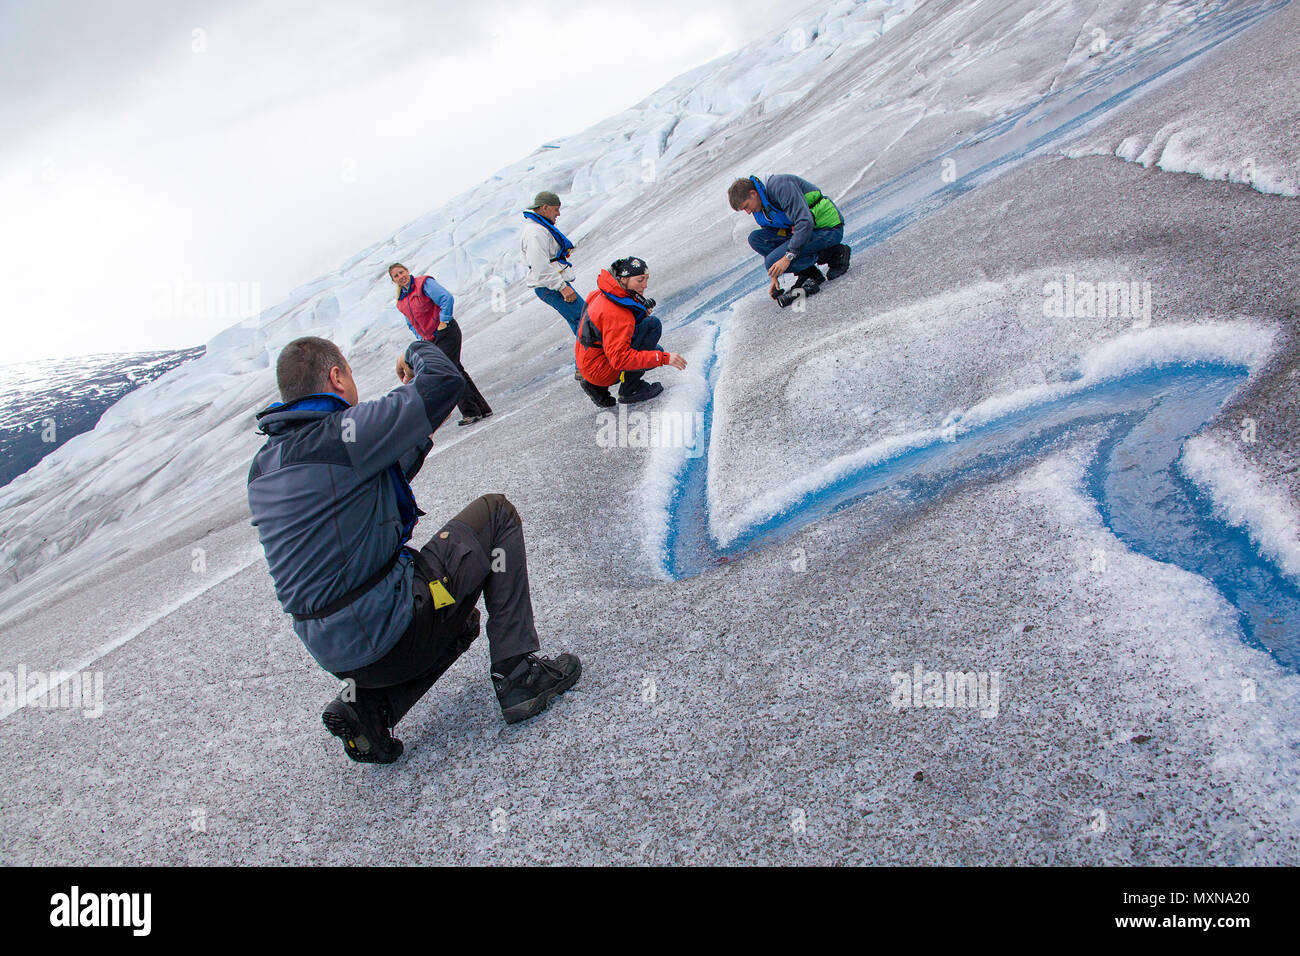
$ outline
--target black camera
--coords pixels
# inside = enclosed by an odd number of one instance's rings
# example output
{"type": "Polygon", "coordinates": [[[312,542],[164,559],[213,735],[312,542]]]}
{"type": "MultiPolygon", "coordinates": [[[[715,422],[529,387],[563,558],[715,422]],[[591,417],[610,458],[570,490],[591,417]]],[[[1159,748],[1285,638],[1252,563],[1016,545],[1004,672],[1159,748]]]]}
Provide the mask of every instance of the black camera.
{"type": "Polygon", "coordinates": [[[772,288],[770,295],[777,303],[780,307],[784,308],[806,295],[805,289],[795,286],[788,290],[783,290],[778,286],[772,288]]]}

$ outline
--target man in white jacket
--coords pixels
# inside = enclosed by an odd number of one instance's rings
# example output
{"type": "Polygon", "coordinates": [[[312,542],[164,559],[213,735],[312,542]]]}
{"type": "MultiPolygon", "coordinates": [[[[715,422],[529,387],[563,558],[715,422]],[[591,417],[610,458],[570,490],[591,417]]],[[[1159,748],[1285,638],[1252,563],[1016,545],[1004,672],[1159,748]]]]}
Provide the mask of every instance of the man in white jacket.
{"type": "Polygon", "coordinates": [[[567,257],[575,246],[554,225],[560,214],[560,198],[552,191],[543,191],[538,193],[531,208],[523,213],[525,221],[520,237],[522,257],[527,270],[526,280],[539,298],[560,313],[576,338],[585,300],[577,293],[572,284],[575,274],[572,266],[567,257]]]}

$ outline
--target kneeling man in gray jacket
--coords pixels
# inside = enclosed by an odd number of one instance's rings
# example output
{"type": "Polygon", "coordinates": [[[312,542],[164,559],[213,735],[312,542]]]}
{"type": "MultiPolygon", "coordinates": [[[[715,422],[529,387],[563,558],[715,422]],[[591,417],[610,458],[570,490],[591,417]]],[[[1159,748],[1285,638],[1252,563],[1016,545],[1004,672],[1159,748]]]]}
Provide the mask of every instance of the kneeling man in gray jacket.
{"type": "Polygon", "coordinates": [[[349,683],[347,689],[326,707],[322,722],[343,741],[347,755],[360,763],[392,763],[404,748],[389,732],[479,634],[478,598],[484,597],[494,685],[507,723],[533,717],[578,680],[582,665],[573,653],[541,659],[531,603],[521,522],[515,507],[501,494],[489,494],[473,501],[417,551],[407,546],[420,514],[410,484],[432,446],[431,437],[463,395],[464,379],[454,365],[432,342],[414,341],[396,365],[403,384],[380,399],[361,403],[348,361],[334,343],[311,336],[288,343],[278,358],[276,372],[281,399],[256,416],[267,443],[256,453],[248,478],[249,506],[282,608],[293,616],[295,631],[320,666],[349,683]]]}

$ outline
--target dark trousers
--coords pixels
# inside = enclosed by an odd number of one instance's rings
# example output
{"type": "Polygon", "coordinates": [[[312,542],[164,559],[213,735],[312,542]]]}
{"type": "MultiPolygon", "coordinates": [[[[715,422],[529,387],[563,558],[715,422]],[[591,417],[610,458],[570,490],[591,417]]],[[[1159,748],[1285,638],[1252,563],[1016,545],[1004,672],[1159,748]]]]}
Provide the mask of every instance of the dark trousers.
{"type": "MultiPolygon", "coordinates": [[[[817,253],[842,243],[843,239],[843,225],[827,229],[814,229],[797,257],[791,264],[789,271],[798,272],[817,264],[817,253]]],[[[762,227],[749,233],[748,241],[754,251],[764,257],[765,267],[769,268],[785,254],[789,236],[782,236],[779,230],[768,227],[762,227]]]]}
{"type": "Polygon", "coordinates": [[[435,336],[434,343],[456,366],[465,379],[465,390],[459,404],[459,409],[464,417],[476,417],[490,414],[492,410],[459,361],[462,344],[462,335],[459,325],[453,320],[448,322],[447,327],[438,331],[435,336]]]}
{"type": "MultiPolygon", "coordinates": [[[[664,351],[658,344],[662,334],[662,325],[659,319],[649,316],[637,318],[629,346],[636,351],[664,351]]],[[[635,390],[646,370],[622,371],[621,378],[620,394],[626,395],[635,390]]]]}
{"type": "Polygon", "coordinates": [[[539,299],[554,308],[564,319],[571,329],[576,338],[582,313],[585,303],[583,298],[580,294],[573,302],[565,302],[561,293],[546,287],[539,286],[534,289],[535,293],[539,299]]]}
{"type": "Polygon", "coordinates": [[[449,522],[417,553],[413,583],[414,611],[412,622],[397,644],[379,661],[335,676],[356,682],[358,703],[364,706],[385,705],[389,708],[389,726],[395,725],[478,636],[478,599],[482,594],[488,614],[486,627],[492,663],[540,649],[531,603],[521,519],[513,505],[501,494],[489,494],[475,500],[449,522]],[[435,610],[430,583],[438,582],[451,594],[455,603],[435,610]]]}

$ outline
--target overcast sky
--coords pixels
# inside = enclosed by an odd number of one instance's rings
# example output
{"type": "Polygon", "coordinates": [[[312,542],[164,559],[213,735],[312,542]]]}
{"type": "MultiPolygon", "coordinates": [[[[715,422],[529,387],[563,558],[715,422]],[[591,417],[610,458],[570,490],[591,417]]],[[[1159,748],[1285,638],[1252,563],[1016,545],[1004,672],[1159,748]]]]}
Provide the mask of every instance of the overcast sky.
{"type": "Polygon", "coordinates": [[[450,3],[407,0],[206,0],[0,1],[0,362],[198,345],[235,320],[226,316],[173,316],[169,299],[187,283],[254,283],[263,309],[290,291],[553,138],[575,133],[638,102],[672,77],[781,27],[807,0],[659,0],[655,3],[474,0],[450,3]],[[584,80],[611,70],[624,78],[617,84],[584,80]]]}

